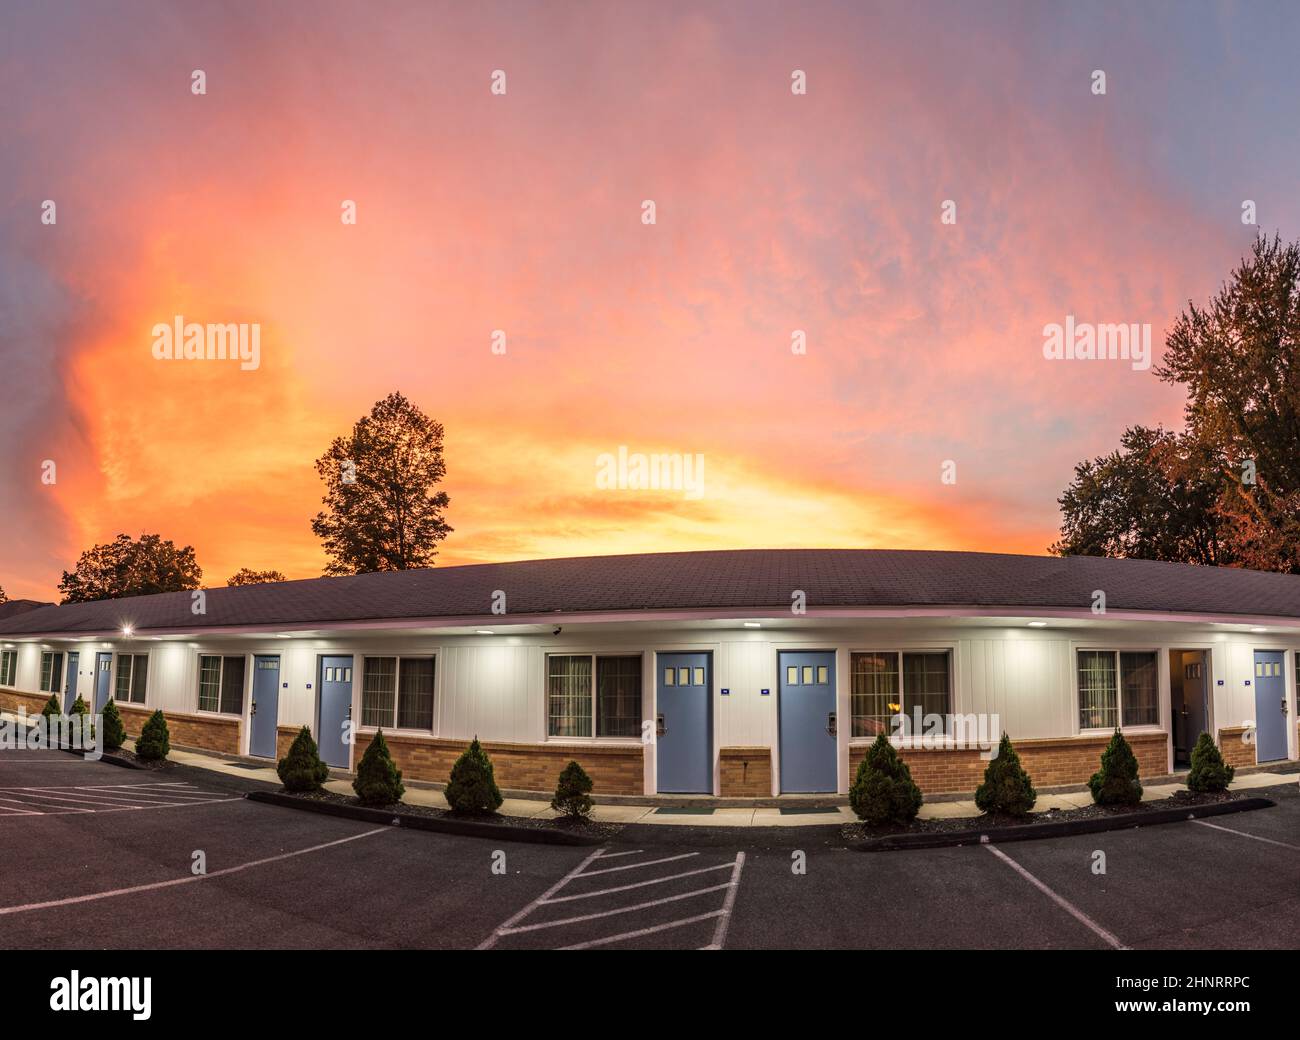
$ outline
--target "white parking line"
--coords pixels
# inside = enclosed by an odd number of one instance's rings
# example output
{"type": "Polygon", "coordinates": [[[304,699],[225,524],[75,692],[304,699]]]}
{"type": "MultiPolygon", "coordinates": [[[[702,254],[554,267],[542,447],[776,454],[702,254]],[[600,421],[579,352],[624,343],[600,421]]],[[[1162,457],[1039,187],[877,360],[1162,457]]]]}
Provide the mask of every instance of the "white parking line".
{"type": "Polygon", "coordinates": [[[699,854],[692,852],[653,860],[585,872],[574,876],[576,877],[587,877],[645,867],[693,857],[699,854]]]}
{"type": "Polygon", "coordinates": [[[714,950],[722,950],[739,884],[740,877],[745,861],[745,852],[738,852],[734,871],[724,903],[722,915],[719,919],[715,933],[713,942],[703,949],[714,950]]]}
{"type": "Polygon", "coordinates": [[[1300,846],[1295,845],[1269,838],[1256,835],[1200,820],[1193,820],[1193,822],[1206,827],[1284,848],[1300,851],[1300,846]]]}
{"type": "Polygon", "coordinates": [[[583,870],[589,864],[601,856],[603,847],[596,850],[539,896],[493,931],[493,933],[478,946],[478,950],[491,949],[506,931],[521,920],[583,870]]]}
{"type": "Polygon", "coordinates": [[[562,947],[563,950],[581,950],[611,943],[644,936],[681,927],[720,916],[724,913],[723,909],[692,917],[619,934],[562,947]]]}
{"type": "Polygon", "coordinates": [[[505,929],[501,934],[506,935],[539,930],[592,920],[641,910],[731,888],[732,882],[724,882],[723,884],[618,908],[541,923],[505,929]]]}
{"type": "Polygon", "coordinates": [[[1119,939],[1037,878],[1009,856],[992,844],[985,844],[985,848],[1003,861],[1077,920],[1088,928],[1114,948],[1120,950],[1128,949],[1119,939]]]}
{"type": "Polygon", "coordinates": [[[638,882],[571,895],[557,896],[544,901],[548,904],[553,904],[596,897],[642,887],[666,883],[683,878],[719,870],[734,869],[734,863],[728,862],[677,874],[654,878],[638,882]]]}
{"type": "Polygon", "coordinates": [[[198,875],[189,875],[169,880],[55,900],[4,907],[0,907],[0,916],[30,911],[54,908],[101,900],[119,896],[157,890],[236,874],[256,867],[281,861],[376,835],[390,832],[392,828],[382,827],[325,843],[198,875]]]}

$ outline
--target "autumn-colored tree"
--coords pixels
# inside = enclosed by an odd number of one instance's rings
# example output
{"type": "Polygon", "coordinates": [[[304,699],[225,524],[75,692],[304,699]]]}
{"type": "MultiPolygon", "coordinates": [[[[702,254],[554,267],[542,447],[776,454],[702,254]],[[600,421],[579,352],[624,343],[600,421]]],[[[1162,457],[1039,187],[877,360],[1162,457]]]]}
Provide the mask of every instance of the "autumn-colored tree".
{"type": "Polygon", "coordinates": [[[268,583],[282,582],[287,580],[286,576],[277,570],[267,570],[259,571],[248,568],[242,568],[228,579],[226,585],[230,587],[268,583]]]}
{"type": "Polygon", "coordinates": [[[170,540],[163,540],[158,534],[142,534],[138,541],[120,533],[113,542],[96,545],[82,553],[73,572],[64,571],[59,585],[64,604],[196,589],[202,577],[192,545],[179,548],[170,540]]]}
{"type": "Polygon", "coordinates": [[[1261,236],[1218,294],[1204,307],[1191,303],[1167,333],[1163,362],[1154,370],[1161,380],[1186,388],[1185,430],[1177,434],[1137,427],[1127,430],[1121,451],[1077,466],[1074,481],[1062,496],[1062,537],[1052,548],[1059,553],[1122,556],[1239,566],[1300,573],[1300,243],[1284,244],[1261,236]]]}
{"type": "Polygon", "coordinates": [[[450,500],[446,492],[435,490],[445,473],[443,454],[443,427],[396,391],[374,405],[369,415],[359,419],[349,435],[337,438],[314,465],[326,485],[324,508],[312,522],[313,532],[321,539],[329,561],[325,573],[335,575],[420,568],[433,565],[439,542],[452,530],[443,517],[450,500]]]}

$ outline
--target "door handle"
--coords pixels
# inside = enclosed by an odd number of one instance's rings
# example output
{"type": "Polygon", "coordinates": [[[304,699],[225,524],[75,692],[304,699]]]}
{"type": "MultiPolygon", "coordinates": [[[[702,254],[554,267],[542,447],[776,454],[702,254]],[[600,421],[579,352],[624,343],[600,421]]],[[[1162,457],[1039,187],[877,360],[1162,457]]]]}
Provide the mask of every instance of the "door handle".
{"type": "Polygon", "coordinates": [[[251,701],[251,706],[250,715],[255,715],[256,713],[257,705],[255,701],[251,701]]]}
{"type": "Polygon", "coordinates": [[[1286,698],[1281,699],[1281,711],[1284,715],[1288,713],[1288,704],[1286,698]]]}
{"type": "Polygon", "coordinates": [[[661,737],[667,734],[667,728],[665,722],[664,714],[658,714],[656,717],[656,735],[661,737]]]}
{"type": "Polygon", "coordinates": [[[835,711],[828,714],[828,719],[826,729],[827,733],[833,737],[837,736],[837,719],[835,711]]]}

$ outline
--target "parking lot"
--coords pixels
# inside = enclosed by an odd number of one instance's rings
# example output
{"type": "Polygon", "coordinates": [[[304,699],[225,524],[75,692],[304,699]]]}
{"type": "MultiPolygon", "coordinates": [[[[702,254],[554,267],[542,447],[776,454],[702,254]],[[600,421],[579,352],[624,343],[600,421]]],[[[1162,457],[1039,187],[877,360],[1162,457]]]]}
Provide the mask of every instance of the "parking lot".
{"type": "Polygon", "coordinates": [[[56,752],[0,751],[0,946],[15,948],[261,947],[346,948],[1114,948],[1292,947],[1300,928],[1300,799],[1293,784],[1261,792],[1279,803],[1274,809],[1138,830],[1003,845],[869,854],[847,850],[823,828],[728,834],[683,827],[625,832],[621,839],[596,849],[495,842],[382,827],[247,802],[241,794],[260,785],[244,779],[181,766],[161,773],[126,770],[56,752]]]}

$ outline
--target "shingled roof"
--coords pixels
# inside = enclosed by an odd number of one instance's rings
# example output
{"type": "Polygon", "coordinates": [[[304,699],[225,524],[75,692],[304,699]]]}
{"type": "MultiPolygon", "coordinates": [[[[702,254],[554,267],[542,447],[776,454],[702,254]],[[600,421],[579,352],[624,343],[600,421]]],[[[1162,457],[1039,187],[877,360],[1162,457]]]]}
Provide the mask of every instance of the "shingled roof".
{"type": "Polygon", "coordinates": [[[1094,589],[1105,590],[1108,610],[1184,614],[1300,618],[1300,576],[1145,561],[1079,557],[1043,557],[949,551],[780,549],[657,553],[522,561],[323,578],[206,590],[206,614],[194,615],[189,592],[38,608],[0,619],[0,636],[110,634],[129,623],[137,633],[228,628],[309,629],[329,623],[488,617],[495,591],[504,590],[509,614],[500,623],[538,615],[670,611],[751,612],[757,616],[788,612],[793,590],[804,590],[809,608],[930,607],[1083,610],[1091,606],[1094,589]]]}

